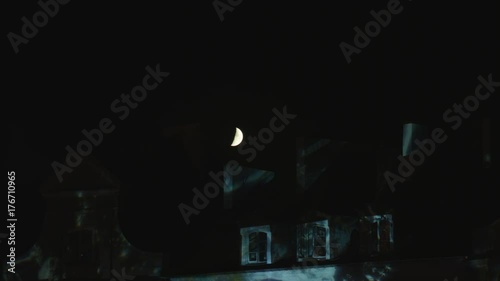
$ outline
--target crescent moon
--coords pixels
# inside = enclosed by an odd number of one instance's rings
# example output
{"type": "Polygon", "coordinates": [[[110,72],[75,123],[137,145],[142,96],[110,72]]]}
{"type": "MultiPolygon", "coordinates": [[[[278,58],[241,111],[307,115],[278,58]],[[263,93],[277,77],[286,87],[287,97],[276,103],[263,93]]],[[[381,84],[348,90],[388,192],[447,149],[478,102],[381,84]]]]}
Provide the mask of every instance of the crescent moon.
{"type": "Polygon", "coordinates": [[[232,146],[236,146],[238,145],[242,142],[243,138],[243,134],[241,130],[240,129],[236,127],[236,129],[233,141],[231,145],[232,146]]]}

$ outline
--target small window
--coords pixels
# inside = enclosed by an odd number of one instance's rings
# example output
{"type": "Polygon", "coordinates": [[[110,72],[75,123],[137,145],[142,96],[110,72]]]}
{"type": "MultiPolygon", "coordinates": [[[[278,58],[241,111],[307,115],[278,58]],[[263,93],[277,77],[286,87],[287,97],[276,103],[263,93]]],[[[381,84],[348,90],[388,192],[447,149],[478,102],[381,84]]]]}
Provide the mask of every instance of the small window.
{"type": "Polygon", "coordinates": [[[241,261],[242,265],[253,264],[271,264],[271,234],[269,226],[260,226],[254,227],[243,228],[239,231],[242,236],[242,254],[241,261]]]}
{"type": "Polygon", "coordinates": [[[393,224],[392,215],[388,214],[384,215],[379,215],[363,217],[362,222],[366,230],[364,242],[365,243],[364,247],[367,254],[385,253],[390,252],[393,248],[393,224]]]}
{"type": "Polygon", "coordinates": [[[307,258],[324,259],[330,259],[330,237],[329,232],[328,221],[327,220],[323,221],[304,224],[297,226],[297,257],[298,261],[302,261],[307,258]]]}
{"type": "Polygon", "coordinates": [[[313,242],[314,250],[313,257],[318,258],[326,258],[326,236],[327,228],[320,226],[314,226],[314,238],[313,242]]]}

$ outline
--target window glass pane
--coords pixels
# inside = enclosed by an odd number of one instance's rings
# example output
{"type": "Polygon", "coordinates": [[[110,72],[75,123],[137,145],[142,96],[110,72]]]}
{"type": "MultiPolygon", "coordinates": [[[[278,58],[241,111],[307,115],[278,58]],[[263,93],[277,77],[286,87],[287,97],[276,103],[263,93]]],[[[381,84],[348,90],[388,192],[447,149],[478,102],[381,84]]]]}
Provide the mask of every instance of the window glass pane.
{"type": "Polygon", "coordinates": [[[257,252],[258,244],[257,237],[257,233],[251,233],[249,236],[249,251],[252,252],[257,252]]]}
{"type": "Polygon", "coordinates": [[[259,235],[259,261],[266,261],[267,255],[267,234],[263,232],[260,232],[259,235]]]}
{"type": "Polygon", "coordinates": [[[315,247],[314,248],[314,256],[319,257],[317,256],[321,257],[326,256],[326,228],[321,227],[319,226],[315,226],[314,230],[315,234],[315,238],[314,243],[315,247]]]}
{"type": "Polygon", "coordinates": [[[305,243],[306,243],[306,239],[304,231],[304,225],[303,227],[302,225],[298,227],[297,238],[298,238],[297,245],[298,257],[300,258],[304,258],[306,254],[305,243]]]}
{"type": "Polygon", "coordinates": [[[267,234],[264,232],[256,232],[249,234],[249,261],[254,262],[265,262],[267,259],[267,234]]]}
{"type": "Polygon", "coordinates": [[[309,225],[307,229],[307,257],[312,257],[314,254],[314,237],[315,239],[314,229],[309,225]]]}
{"type": "Polygon", "coordinates": [[[260,252],[259,255],[259,261],[266,261],[267,257],[267,253],[264,251],[265,252],[260,252]]]}

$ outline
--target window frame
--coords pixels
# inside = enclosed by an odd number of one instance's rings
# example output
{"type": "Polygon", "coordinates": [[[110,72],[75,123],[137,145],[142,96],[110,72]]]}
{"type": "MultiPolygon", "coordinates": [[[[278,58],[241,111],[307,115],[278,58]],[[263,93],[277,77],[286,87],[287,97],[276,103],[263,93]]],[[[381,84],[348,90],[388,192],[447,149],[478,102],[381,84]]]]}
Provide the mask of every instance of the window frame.
{"type": "Polygon", "coordinates": [[[297,239],[296,256],[298,263],[312,258],[318,260],[327,260],[331,259],[330,238],[330,229],[329,225],[328,220],[318,221],[305,223],[297,225],[297,239]],[[322,228],[325,232],[325,244],[320,246],[325,248],[325,255],[323,256],[316,255],[316,250],[315,252],[316,244],[317,228],[322,228]],[[305,253],[307,254],[302,253],[299,244],[302,244],[306,246],[305,253]]]}
{"type": "MultiPolygon", "coordinates": [[[[240,235],[242,236],[241,251],[241,264],[244,265],[272,264],[271,255],[271,230],[269,225],[265,225],[263,226],[258,226],[242,228],[240,230],[240,235]],[[266,260],[264,261],[260,260],[260,255],[261,251],[258,250],[256,253],[256,261],[250,261],[250,235],[257,232],[257,243],[260,244],[261,242],[259,239],[259,233],[266,233],[266,239],[265,243],[266,247],[265,251],[266,253],[266,260]]],[[[259,247],[259,245],[256,246],[259,247]]]]}
{"type": "Polygon", "coordinates": [[[370,224],[370,229],[371,237],[370,237],[372,245],[371,246],[372,248],[368,250],[372,253],[372,251],[378,254],[383,253],[388,250],[389,251],[393,250],[394,244],[393,228],[394,226],[393,219],[391,214],[386,214],[382,215],[365,216],[361,218],[370,224]],[[388,248],[383,251],[381,248],[382,237],[381,232],[381,222],[385,221],[389,225],[388,241],[384,241],[389,243],[388,248]],[[375,232],[371,232],[374,230],[372,228],[375,224],[376,226],[375,232]]]}

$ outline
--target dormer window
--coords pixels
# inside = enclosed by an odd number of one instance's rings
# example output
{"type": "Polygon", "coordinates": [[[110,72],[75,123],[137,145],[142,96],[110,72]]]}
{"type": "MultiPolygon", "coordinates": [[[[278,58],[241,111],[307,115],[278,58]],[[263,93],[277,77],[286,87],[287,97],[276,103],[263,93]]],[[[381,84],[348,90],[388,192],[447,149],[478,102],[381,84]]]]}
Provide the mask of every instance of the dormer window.
{"type": "Polygon", "coordinates": [[[361,219],[363,234],[361,238],[364,245],[364,251],[366,254],[385,253],[390,252],[393,248],[393,224],[392,215],[388,214],[383,215],[379,215],[363,217],[361,219]]]}
{"type": "Polygon", "coordinates": [[[323,220],[325,221],[321,221],[303,224],[297,226],[297,258],[299,262],[303,261],[304,259],[313,258],[321,260],[322,259],[330,259],[330,233],[328,224],[328,220],[323,220]]]}
{"type": "Polygon", "coordinates": [[[255,264],[271,264],[271,235],[270,226],[268,225],[266,226],[262,226],[242,228],[240,231],[242,237],[241,262],[242,265],[255,264]]]}

